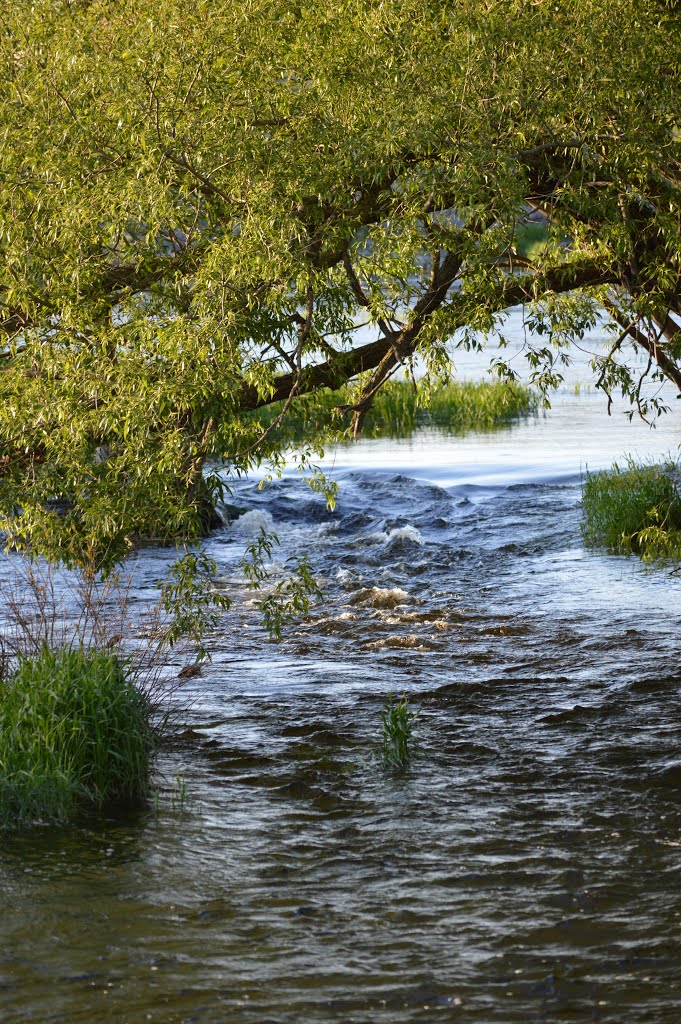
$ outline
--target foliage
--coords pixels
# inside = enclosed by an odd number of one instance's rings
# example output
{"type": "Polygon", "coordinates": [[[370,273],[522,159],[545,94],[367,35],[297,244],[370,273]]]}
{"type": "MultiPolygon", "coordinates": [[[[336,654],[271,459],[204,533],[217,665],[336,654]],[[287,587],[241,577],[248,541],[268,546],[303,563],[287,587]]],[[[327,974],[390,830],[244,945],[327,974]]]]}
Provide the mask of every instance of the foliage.
{"type": "Polygon", "coordinates": [[[407,767],[411,760],[413,751],[413,737],[415,714],[410,706],[408,698],[405,694],[400,700],[396,700],[390,693],[381,713],[382,731],[382,747],[384,764],[389,768],[400,769],[407,767]]]}
{"type": "Polygon", "coordinates": [[[147,795],[154,736],[150,721],[148,700],[133,683],[126,665],[111,653],[86,651],[81,647],[52,650],[45,646],[35,658],[21,658],[16,672],[0,686],[0,823],[17,826],[39,821],[67,819],[80,805],[101,809],[113,803],[137,801],[147,795]]]}
{"type": "MultiPolygon", "coordinates": [[[[363,435],[370,437],[406,437],[419,427],[430,426],[457,433],[473,430],[491,430],[536,411],[538,404],[537,396],[528,389],[511,381],[477,382],[451,382],[433,390],[430,394],[408,380],[388,381],[377,394],[364,422],[363,435]]],[[[290,440],[303,439],[318,433],[333,436],[334,425],[340,418],[342,409],[352,403],[353,395],[349,386],[336,391],[324,390],[303,398],[295,399],[281,428],[290,440]]],[[[263,428],[270,426],[281,412],[281,406],[277,404],[259,410],[256,415],[263,428]]]]}
{"type": "MultiPolygon", "coordinates": [[[[681,22],[675,9],[656,0],[555,0],[551,3],[488,0],[446,5],[432,0],[370,5],[352,0],[250,0],[13,0],[0,15],[0,245],[0,525],[12,545],[70,564],[110,572],[139,536],[194,541],[203,530],[220,473],[205,473],[227,461],[236,473],[269,459],[279,466],[289,439],[285,420],[300,395],[359,381],[346,417],[359,432],[382,385],[418,355],[436,378],[450,374],[451,344],[476,345],[519,302],[544,334],[526,345],[531,378],[541,390],[558,383],[567,345],[593,323],[600,302],[613,318],[613,345],[595,367],[601,389],[622,388],[642,413],[656,412],[656,400],[644,400],[630,351],[644,351],[648,375],[664,375],[681,387],[679,330],[681,22]],[[279,400],[282,429],[264,432],[249,413],[279,400]],[[359,328],[372,331],[373,341],[357,342],[359,328]]],[[[309,462],[318,443],[312,438],[302,457],[309,462]]]]}
{"type": "Polygon", "coordinates": [[[162,635],[171,647],[180,639],[189,640],[195,644],[197,652],[197,661],[209,656],[203,642],[207,631],[218,624],[221,612],[228,610],[231,605],[230,597],[217,591],[213,581],[217,570],[216,562],[209,558],[203,550],[187,552],[183,557],[175,561],[161,587],[160,604],[163,611],[168,618],[162,635]]]}
{"type": "Polygon", "coordinates": [[[662,559],[681,560],[681,496],[678,485],[680,468],[671,464],[663,466],[649,464],[637,466],[631,458],[625,466],[614,465],[611,470],[588,474],[583,484],[582,500],[583,516],[583,535],[587,544],[604,547],[618,553],[637,553],[646,561],[662,559]]]}
{"type": "Polygon", "coordinates": [[[270,574],[264,562],[271,557],[274,546],[279,544],[277,534],[261,530],[257,537],[248,544],[242,564],[249,590],[265,591],[264,596],[253,602],[262,614],[265,628],[273,640],[281,640],[284,625],[309,611],[312,599],[321,596],[321,590],[311,571],[309,561],[305,555],[289,560],[290,575],[274,584],[270,584],[270,574]]]}

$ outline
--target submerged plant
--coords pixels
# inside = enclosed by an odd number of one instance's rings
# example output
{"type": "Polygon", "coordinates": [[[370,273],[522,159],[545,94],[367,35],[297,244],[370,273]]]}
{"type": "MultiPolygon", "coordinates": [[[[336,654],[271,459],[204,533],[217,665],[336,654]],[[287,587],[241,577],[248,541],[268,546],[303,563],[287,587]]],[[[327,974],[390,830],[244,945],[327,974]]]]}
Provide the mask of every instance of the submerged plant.
{"type": "Polygon", "coordinates": [[[63,821],[81,806],[101,809],[109,805],[139,801],[148,794],[150,767],[155,744],[155,733],[150,721],[151,705],[146,695],[136,686],[127,665],[112,653],[81,648],[52,650],[45,646],[36,657],[20,657],[16,671],[0,685],[0,824],[17,826],[42,821],[63,821]]]}
{"type": "Polygon", "coordinates": [[[672,465],[636,464],[631,458],[625,466],[614,465],[612,469],[587,475],[582,487],[582,532],[587,545],[604,547],[617,553],[636,553],[645,561],[664,559],[681,560],[681,498],[677,483],[679,468],[672,465]]]}
{"type": "Polygon", "coordinates": [[[398,701],[390,693],[381,711],[382,731],[382,748],[384,764],[388,767],[399,769],[404,768],[410,763],[413,752],[413,732],[416,715],[410,706],[408,697],[404,695],[398,701]]]}
{"type": "Polygon", "coordinates": [[[186,814],[190,809],[192,803],[185,777],[182,773],[178,772],[175,776],[174,785],[156,786],[153,796],[153,805],[154,813],[158,816],[165,812],[169,811],[173,814],[186,814]]]}

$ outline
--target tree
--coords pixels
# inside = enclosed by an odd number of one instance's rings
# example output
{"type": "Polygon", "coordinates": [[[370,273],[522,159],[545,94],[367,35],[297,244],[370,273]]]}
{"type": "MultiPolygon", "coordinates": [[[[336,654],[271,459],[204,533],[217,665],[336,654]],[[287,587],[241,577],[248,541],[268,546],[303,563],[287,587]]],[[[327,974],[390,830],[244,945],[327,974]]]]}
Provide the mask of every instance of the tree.
{"type": "Polygon", "coordinates": [[[502,324],[504,311],[520,302],[543,343],[527,347],[536,384],[545,390],[555,383],[568,346],[606,307],[617,327],[611,350],[595,367],[601,388],[621,387],[645,414],[639,376],[623,357],[628,344],[647,353],[647,373],[663,374],[681,390],[680,19],[674,5],[646,0],[570,0],[367,3],[345,0],[202,0],[17,0],[0,15],[0,46],[7,75],[0,91],[0,319],[6,341],[0,355],[0,513],[10,542],[64,561],[110,568],[139,534],[172,539],[199,535],[219,479],[209,468],[226,460],[237,470],[283,456],[279,431],[262,432],[252,410],[283,399],[282,422],[297,397],[354,379],[355,396],[341,412],[356,435],[376,392],[395,370],[420,355],[432,378],[450,373],[450,340],[468,345],[502,324]],[[528,252],[521,242],[532,219],[544,230],[544,243],[528,252]],[[353,344],[359,322],[374,326],[375,341],[353,344]]]}

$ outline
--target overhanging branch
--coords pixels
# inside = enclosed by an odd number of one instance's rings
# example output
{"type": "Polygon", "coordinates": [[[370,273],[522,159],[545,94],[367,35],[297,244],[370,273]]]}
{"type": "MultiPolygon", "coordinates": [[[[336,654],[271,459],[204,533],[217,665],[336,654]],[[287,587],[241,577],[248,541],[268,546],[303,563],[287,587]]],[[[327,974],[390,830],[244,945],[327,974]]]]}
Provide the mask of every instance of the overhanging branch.
{"type": "MultiPolygon", "coordinates": [[[[534,300],[539,295],[546,292],[563,293],[582,288],[616,283],[617,275],[594,264],[578,266],[569,264],[540,274],[509,277],[501,283],[489,306],[491,312],[500,312],[515,305],[534,300]]],[[[395,339],[384,337],[302,370],[298,394],[302,395],[325,387],[336,389],[359,374],[376,369],[387,358],[394,357],[395,339]]],[[[403,337],[399,350],[400,358],[406,358],[415,351],[422,328],[435,310],[446,303],[429,289],[415,307],[408,328],[409,336],[403,337]]],[[[271,395],[263,396],[252,386],[244,387],[238,405],[240,412],[252,411],[287,398],[294,383],[294,374],[288,373],[276,377],[271,395]]],[[[468,297],[465,293],[452,296],[448,302],[453,311],[461,307],[460,318],[453,317],[452,330],[466,326],[469,319],[468,297]]]]}

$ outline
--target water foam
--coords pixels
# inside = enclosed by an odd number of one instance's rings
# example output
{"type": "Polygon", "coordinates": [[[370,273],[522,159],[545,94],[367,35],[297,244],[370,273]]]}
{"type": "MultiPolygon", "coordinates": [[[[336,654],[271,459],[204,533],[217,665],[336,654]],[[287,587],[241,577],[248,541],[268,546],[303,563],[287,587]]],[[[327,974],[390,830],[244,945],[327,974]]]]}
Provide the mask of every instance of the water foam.
{"type": "Polygon", "coordinates": [[[274,524],[271,514],[265,511],[255,509],[251,509],[243,514],[232,524],[232,528],[243,535],[251,536],[263,532],[268,533],[272,531],[274,524]]]}
{"type": "Polygon", "coordinates": [[[389,588],[371,587],[373,588],[363,588],[353,597],[352,604],[381,609],[392,609],[413,601],[408,592],[399,587],[389,588]]]}
{"type": "Polygon", "coordinates": [[[419,530],[412,526],[407,525],[403,527],[393,529],[386,535],[385,546],[386,552],[400,551],[418,546],[423,546],[424,542],[423,538],[419,530]]]}

